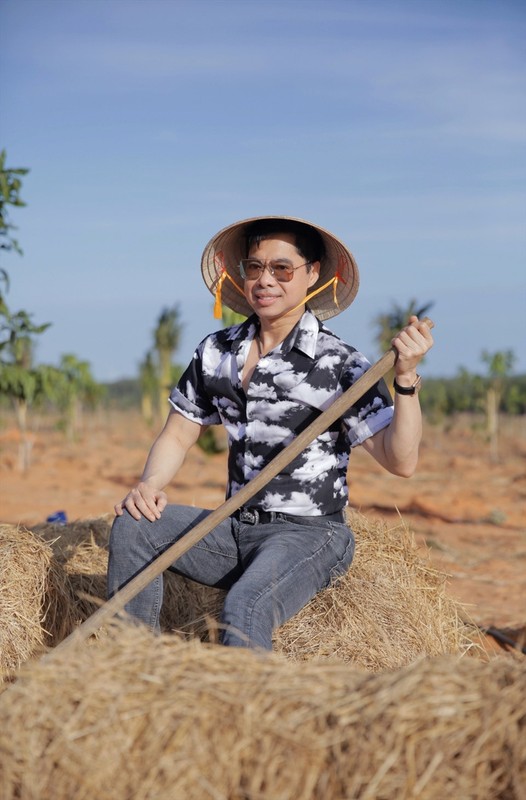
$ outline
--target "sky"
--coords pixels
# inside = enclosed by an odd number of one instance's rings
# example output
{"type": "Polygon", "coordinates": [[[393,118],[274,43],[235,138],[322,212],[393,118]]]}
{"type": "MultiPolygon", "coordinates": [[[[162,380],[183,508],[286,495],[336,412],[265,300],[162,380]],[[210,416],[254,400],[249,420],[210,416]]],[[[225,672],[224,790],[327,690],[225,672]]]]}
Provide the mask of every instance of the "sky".
{"type": "Polygon", "coordinates": [[[183,337],[174,361],[186,365],[199,341],[216,328],[212,296],[201,279],[200,256],[208,240],[225,225],[259,214],[282,214],[304,218],[329,229],[346,243],[360,267],[360,290],[352,306],[326,324],[374,362],[381,354],[375,341],[377,316],[415,299],[420,306],[430,302],[436,344],[420,369],[424,376],[450,377],[461,368],[484,375],[482,352],[514,351],[516,373],[526,373],[526,3],[513,0],[252,0],[0,0],[0,148],[7,150],[7,166],[30,168],[21,192],[27,207],[10,210],[23,256],[8,252],[0,264],[10,274],[9,306],[31,312],[35,323],[53,323],[38,341],[36,361],[56,365],[65,352],[89,362],[97,381],[134,377],[153,340],[153,331],[162,309],[179,306],[183,337]]]}

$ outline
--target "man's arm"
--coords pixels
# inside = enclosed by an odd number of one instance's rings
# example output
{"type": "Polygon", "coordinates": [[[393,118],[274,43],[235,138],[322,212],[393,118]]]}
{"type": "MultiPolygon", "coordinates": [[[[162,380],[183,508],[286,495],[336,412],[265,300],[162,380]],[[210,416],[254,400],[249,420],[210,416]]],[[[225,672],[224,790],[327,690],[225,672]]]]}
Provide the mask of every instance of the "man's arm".
{"type": "MultiPolygon", "coordinates": [[[[422,432],[422,420],[418,393],[411,395],[402,395],[395,392],[394,413],[391,423],[372,437],[364,442],[362,446],[388,471],[402,477],[410,477],[416,469],[422,432]]],[[[432,346],[433,342],[430,329],[426,323],[413,316],[406,327],[393,339],[392,343],[398,353],[395,368],[396,382],[403,387],[411,387],[417,379],[417,365],[432,346]]]]}
{"type": "Polygon", "coordinates": [[[137,486],[130,490],[123,500],[114,507],[115,512],[119,517],[126,509],[137,521],[143,516],[152,522],[159,518],[167,503],[167,497],[163,489],[173,478],[183,463],[189,449],[197,440],[202,428],[199,424],[189,420],[174,410],[169,413],[164,427],[152,446],[140,481],[137,486]]]}

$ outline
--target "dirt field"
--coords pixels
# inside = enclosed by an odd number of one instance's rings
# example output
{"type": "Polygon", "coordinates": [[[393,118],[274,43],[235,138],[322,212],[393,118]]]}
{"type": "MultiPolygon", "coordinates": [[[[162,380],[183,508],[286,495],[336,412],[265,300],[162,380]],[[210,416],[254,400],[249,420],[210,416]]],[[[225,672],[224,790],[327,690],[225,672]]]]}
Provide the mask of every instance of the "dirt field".
{"type": "MultiPolygon", "coordinates": [[[[351,504],[370,517],[379,516],[397,526],[401,519],[415,534],[420,545],[429,548],[435,566],[450,576],[450,593],[467,606],[468,613],[478,624],[514,628],[526,625],[526,419],[504,420],[500,446],[500,462],[492,465],[482,433],[466,421],[456,423],[448,431],[427,425],[418,473],[409,481],[386,474],[361,450],[351,457],[351,504]]],[[[82,435],[72,443],[42,419],[33,439],[31,468],[23,475],[18,468],[18,434],[4,417],[0,431],[0,522],[34,524],[63,509],[69,521],[111,513],[114,504],[138,478],[155,431],[147,428],[136,413],[101,412],[85,420],[82,435]]],[[[215,508],[224,500],[224,454],[208,456],[196,447],[168,493],[171,500],[215,508]]]]}

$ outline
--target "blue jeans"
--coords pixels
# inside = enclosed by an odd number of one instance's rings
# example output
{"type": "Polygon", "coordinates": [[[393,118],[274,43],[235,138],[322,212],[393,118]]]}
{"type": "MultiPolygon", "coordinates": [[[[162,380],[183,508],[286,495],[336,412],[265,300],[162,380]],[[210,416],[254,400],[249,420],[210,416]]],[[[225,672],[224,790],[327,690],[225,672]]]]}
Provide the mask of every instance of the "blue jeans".
{"type": "MultiPolygon", "coordinates": [[[[169,569],[202,584],[223,589],[227,591],[221,616],[222,644],[230,646],[256,647],[272,650],[272,631],[295,614],[318,592],[349,568],[354,554],[354,535],[345,523],[318,517],[304,517],[297,521],[279,519],[263,524],[247,524],[234,517],[227,518],[177,560],[169,569]]],[[[159,520],[152,523],[144,518],[136,522],[127,512],[115,519],[111,532],[108,574],[108,589],[110,596],[129,581],[160,554],[202,520],[210,511],[188,506],[167,505],[159,520]]],[[[159,617],[163,596],[163,579],[161,574],[127,604],[126,611],[155,630],[159,630],[159,617]]]]}

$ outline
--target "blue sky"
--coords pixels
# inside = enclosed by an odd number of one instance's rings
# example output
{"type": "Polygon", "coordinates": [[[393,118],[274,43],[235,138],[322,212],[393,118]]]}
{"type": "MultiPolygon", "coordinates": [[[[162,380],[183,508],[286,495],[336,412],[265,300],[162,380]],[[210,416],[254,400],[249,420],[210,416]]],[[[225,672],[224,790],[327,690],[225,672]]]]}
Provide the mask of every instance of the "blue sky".
{"type": "Polygon", "coordinates": [[[0,146],[7,150],[9,165],[30,167],[22,192],[28,207],[11,213],[25,256],[7,255],[1,263],[11,275],[10,306],[33,312],[35,322],[54,323],[39,340],[37,360],[55,364],[66,351],[90,362],[96,379],[109,380],[135,375],[163,307],[179,304],[184,328],[177,361],[186,364],[199,340],[216,328],[210,295],[200,276],[200,253],[213,234],[228,223],[257,214],[285,214],[306,218],[333,231],[348,244],[360,266],[361,288],[353,305],[328,326],[375,360],[379,355],[374,339],[376,315],[411,300],[433,303],[436,345],[423,367],[424,375],[454,376],[460,366],[482,373],[481,351],[514,350],[517,372],[526,372],[526,47],[526,4],[509,0],[376,1],[334,0],[0,0],[0,146]]]}

